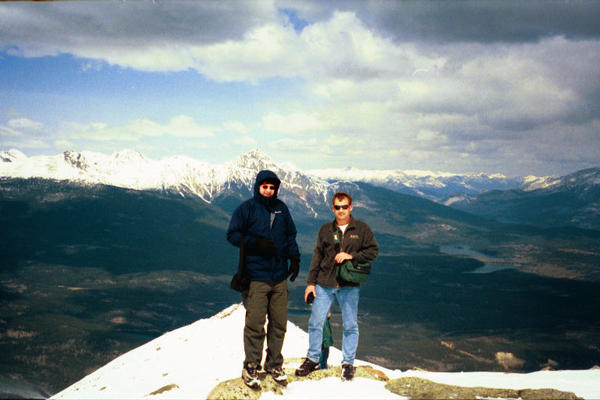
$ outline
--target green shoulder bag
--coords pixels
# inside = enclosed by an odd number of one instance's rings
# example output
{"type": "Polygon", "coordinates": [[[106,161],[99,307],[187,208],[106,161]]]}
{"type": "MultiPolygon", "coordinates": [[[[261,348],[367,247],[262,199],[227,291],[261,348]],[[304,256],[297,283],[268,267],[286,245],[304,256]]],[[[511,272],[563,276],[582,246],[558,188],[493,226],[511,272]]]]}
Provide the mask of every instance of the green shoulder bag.
{"type": "MultiPolygon", "coordinates": [[[[371,263],[360,263],[354,264],[351,260],[347,260],[342,263],[337,265],[337,275],[341,280],[352,283],[362,283],[366,282],[371,271],[371,263]]],[[[337,253],[340,251],[340,241],[339,232],[334,232],[333,235],[334,245],[337,253]]]]}

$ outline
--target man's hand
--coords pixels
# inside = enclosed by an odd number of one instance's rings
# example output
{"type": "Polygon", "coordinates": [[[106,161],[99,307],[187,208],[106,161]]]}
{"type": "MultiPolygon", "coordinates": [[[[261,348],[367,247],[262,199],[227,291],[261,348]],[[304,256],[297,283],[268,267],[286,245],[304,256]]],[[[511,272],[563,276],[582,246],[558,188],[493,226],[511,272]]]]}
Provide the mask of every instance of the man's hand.
{"type": "Polygon", "coordinates": [[[276,253],[277,247],[273,241],[268,239],[256,238],[256,246],[255,244],[256,249],[262,253],[267,255],[271,255],[276,253]]]}
{"type": "Polygon", "coordinates": [[[305,302],[309,303],[308,302],[308,297],[312,292],[313,297],[316,297],[316,289],[315,285],[308,284],[305,290],[304,298],[305,302]]]}
{"type": "Polygon", "coordinates": [[[347,260],[353,259],[353,257],[351,254],[343,252],[339,252],[341,253],[336,254],[335,258],[335,262],[339,264],[342,263],[347,260]]]}
{"type": "Polygon", "coordinates": [[[300,264],[300,259],[291,259],[290,261],[289,274],[291,283],[292,282],[294,282],[297,276],[298,276],[300,264]]]}

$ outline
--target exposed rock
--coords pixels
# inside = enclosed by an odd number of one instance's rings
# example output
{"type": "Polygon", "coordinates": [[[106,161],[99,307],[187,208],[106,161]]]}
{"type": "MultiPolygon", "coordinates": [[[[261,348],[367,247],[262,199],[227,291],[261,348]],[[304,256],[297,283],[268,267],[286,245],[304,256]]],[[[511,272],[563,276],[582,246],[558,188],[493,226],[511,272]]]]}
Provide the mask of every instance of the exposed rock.
{"type": "Polygon", "coordinates": [[[163,393],[169,391],[173,389],[179,388],[180,387],[176,384],[170,384],[162,387],[148,394],[147,396],[151,396],[163,393]]]}
{"type": "Polygon", "coordinates": [[[525,400],[536,400],[549,399],[556,400],[561,399],[570,400],[581,399],[573,393],[569,392],[564,392],[553,389],[525,389],[521,390],[509,389],[503,389],[480,387],[465,387],[442,384],[416,377],[407,377],[392,380],[387,383],[385,387],[392,392],[402,396],[406,396],[413,400],[438,400],[455,399],[474,400],[482,398],[519,398],[525,400]]]}
{"type": "MultiPolygon", "coordinates": [[[[258,399],[262,392],[273,392],[277,394],[283,394],[284,388],[275,382],[270,375],[263,372],[259,374],[261,381],[261,385],[260,390],[254,390],[246,386],[240,377],[219,383],[208,395],[208,399],[258,399]]],[[[319,380],[330,377],[341,377],[341,367],[337,366],[328,369],[315,371],[304,377],[296,377],[294,373],[296,368],[283,368],[287,375],[289,383],[296,381],[311,380],[319,380]]],[[[357,366],[355,373],[355,377],[359,377],[382,381],[390,381],[385,373],[370,366],[357,366]]],[[[296,359],[290,359],[285,362],[284,366],[296,361],[296,359]]]]}
{"type": "Polygon", "coordinates": [[[559,365],[559,363],[554,360],[550,359],[548,359],[546,363],[541,365],[541,370],[550,371],[558,369],[559,365]]]}
{"type": "Polygon", "coordinates": [[[525,362],[525,361],[518,358],[512,353],[502,352],[497,352],[495,355],[496,361],[507,370],[521,367],[525,362]]]}

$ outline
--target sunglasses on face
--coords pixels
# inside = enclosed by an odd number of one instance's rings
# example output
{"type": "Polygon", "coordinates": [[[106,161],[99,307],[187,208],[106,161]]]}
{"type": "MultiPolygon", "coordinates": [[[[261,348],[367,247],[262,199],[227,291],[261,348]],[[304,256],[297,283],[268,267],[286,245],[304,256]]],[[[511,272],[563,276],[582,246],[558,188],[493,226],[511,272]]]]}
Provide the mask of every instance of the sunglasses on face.
{"type": "Polygon", "coordinates": [[[343,210],[345,210],[349,208],[349,205],[335,205],[333,206],[335,210],[345,209],[343,210]]]}
{"type": "Polygon", "coordinates": [[[275,186],[273,185],[263,185],[260,187],[264,190],[275,190],[275,186]]]}

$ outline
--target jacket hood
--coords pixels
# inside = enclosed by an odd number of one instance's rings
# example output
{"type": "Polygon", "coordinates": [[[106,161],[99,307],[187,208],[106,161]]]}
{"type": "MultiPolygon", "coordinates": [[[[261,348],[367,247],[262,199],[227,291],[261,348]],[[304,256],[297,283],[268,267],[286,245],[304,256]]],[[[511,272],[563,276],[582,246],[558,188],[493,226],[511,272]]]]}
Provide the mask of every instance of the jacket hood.
{"type": "Polygon", "coordinates": [[[275,173],[269,170],[261,170],[257,175],[256,180],[254,186],[254,198],[268,207],[272,206],[277,198],[279,188],[281,183],[279,179],[275,173]],[[275,185],[275,192],[273,196],[269,198],[267,198],[261,195],[260,194],[259,188],[262,182],[266,181],[275,185]]]}

